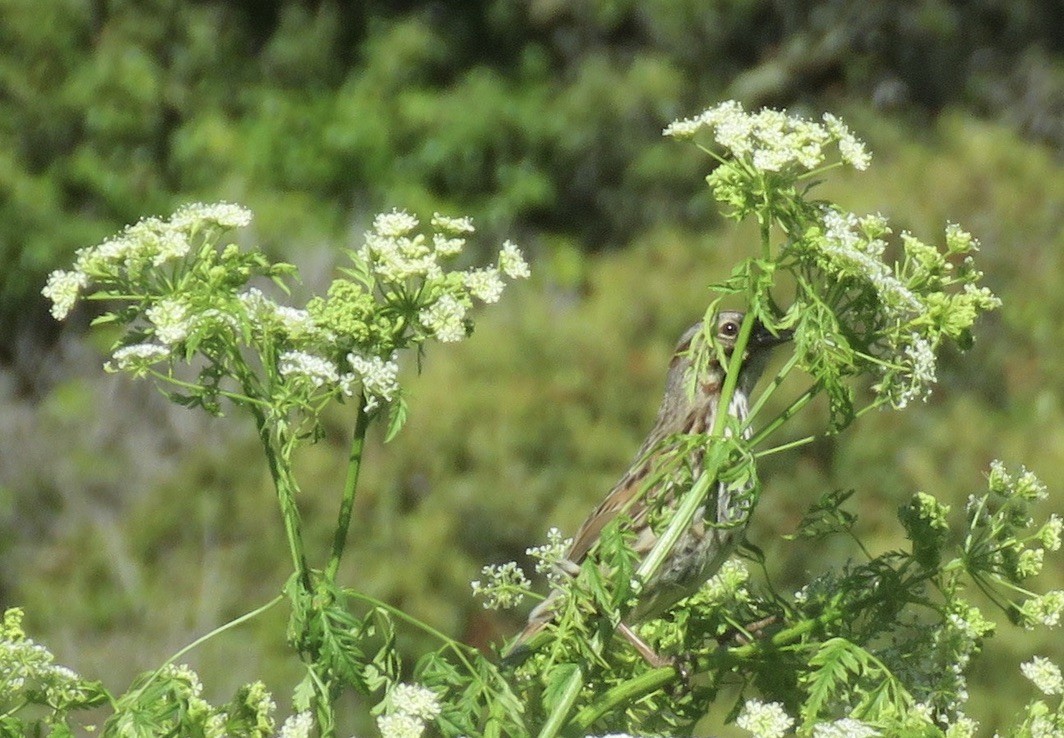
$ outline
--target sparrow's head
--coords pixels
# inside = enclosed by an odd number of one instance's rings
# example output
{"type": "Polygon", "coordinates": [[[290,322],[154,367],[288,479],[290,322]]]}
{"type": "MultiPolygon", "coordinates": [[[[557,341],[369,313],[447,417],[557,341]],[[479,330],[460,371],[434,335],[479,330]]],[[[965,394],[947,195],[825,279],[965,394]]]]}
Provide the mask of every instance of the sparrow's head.
{"type": "MultiPolygon", "coordinates": [[[[774,335],[758,320],[754,324],[745,348],[739,379],[740,390],[745,393],[749,393],[760,377],[767,363],[771,348],[792,339],[793,331],[781,331],[774,335]]],[[[738,311],[720,311],[716,317],[716,328],[713,338],[719,356],[723,355],[724,359],[721,364],[730,359],[738,339],[745,314],[738,311]]],[[[723,377],[725,366],[720,366],[720,376],[723,377]]]]}
{"type": "MultiPolygon", "coordinates": [[[[714,335],[715,342],[725,355],[730,357],[738,338],[745,315],[742,311],[720,311],[716,317],[716,329],[714,335]]],[[[756,321],[747,343],[744,359],[760,353],[764,354],[765,350],[790,340],[793,334],[791,331],[781,331],[777,334],[770,333],[760,321],[756,321]]]]}

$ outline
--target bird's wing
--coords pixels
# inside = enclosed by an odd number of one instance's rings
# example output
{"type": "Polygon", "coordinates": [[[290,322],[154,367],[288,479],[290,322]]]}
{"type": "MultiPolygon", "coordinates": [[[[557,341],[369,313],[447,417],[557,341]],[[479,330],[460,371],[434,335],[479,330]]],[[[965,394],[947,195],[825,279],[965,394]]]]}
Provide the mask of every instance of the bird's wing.
{"type": "Polygon", "coordinates": [[[567,558],[575,564],[580,564],[596,541],[607,524],[632,504],[643,489],[643,482],[649,470],[646,465],[641,465],[629,471],[585,521],[575,536],[567,558]]]}

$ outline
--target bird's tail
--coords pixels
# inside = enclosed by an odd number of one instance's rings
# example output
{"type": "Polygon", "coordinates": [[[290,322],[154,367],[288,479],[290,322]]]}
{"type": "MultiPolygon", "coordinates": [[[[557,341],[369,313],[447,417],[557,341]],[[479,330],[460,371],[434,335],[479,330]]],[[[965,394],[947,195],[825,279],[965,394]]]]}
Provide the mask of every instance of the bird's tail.
{"type": "Polygon", "coordinates": [[[561,595],[559,591],[554,591],[544,600],[535,607],[530,614],[526,626],[502,652],[502,663],[506,665],[515,665],[520,663],[534,651],[538,641],[537,636],[542,633],[550,622],[554,619],[561,595]]]}

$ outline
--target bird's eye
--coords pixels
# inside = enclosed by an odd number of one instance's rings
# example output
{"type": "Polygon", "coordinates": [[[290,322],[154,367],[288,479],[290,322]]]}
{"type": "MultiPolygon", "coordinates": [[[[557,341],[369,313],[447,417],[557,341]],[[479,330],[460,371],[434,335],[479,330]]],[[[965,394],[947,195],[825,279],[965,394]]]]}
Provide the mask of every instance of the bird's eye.
{"type": "Polygon", "coordinates": [[[727,321],[721,326],[720,331],[722,335],[729,338],[734,337],[738,334],[739,330],[738,324],[732,321],[727,321]]]}

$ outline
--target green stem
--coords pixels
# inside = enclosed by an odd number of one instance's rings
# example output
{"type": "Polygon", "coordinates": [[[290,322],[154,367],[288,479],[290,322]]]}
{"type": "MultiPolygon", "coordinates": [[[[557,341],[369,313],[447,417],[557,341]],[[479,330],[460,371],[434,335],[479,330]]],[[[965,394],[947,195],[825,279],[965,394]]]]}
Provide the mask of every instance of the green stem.
{"type": "Polygon", "coordinates": [[[760,458],[796,448],[806,445],[816,440],[818,436],[814,435],[810,435],[805,437],[754,453],[754,458],[760,458]]]}
{"type": "Polygon", "coordinates": [[[597,720],[617,707],[628,703],[644,695],[653,693],[674,681],[678,675],[677,669],[671,665],[651,670],[631,680],[622,683],[610,689],[598,700],[579,711],[570,724],[574,733],[584,734],[597,720]]]}
{"type": "Polygon", "coordinates": [[[359,394],[359,405],[353,438],[349,454],[349,460],[340,508],[330,556],[324,575],[326,581],[330,583],[335,581],[350,525],[364,449],[365,438],[369,422],[369,417],[366,411],[365,394],[359,394]]]}
{"type": "Polygon", "coordinates": [[[250,620],[276,605],[283,599],[283,595],[279,595],[265,604],[218,627],[193,641],[169,657],[139,688],[131,699],[135,701],[139,696],[162,672],[168,666],[187,653],[203,643],[225,631],[242,624],[250,620]]]}
{"type": "MultiPolygon", "coordinates": [[[[585,731],[603,716],[615,711],[620,706],[634,702],[640,698],[661,689],[678,678],[678,671],[673,666],[650,670],[636,678],[620,684],[612,688],[596,701],[579,712],[570,724],[576,729],[585,731]]],[[[809,633],[842,616],[838,612],[803,621],[764,640],[728,649],[720,649],[709,655],[708,668],[720,669],[757,656],[761,653],[775,651],[794,644],[809,633]]],[[[700,664],[699,671],[704,671],[700,664]]]]}
{"type": "Polygon", "coordinates": [[[763,258],[770,261],[772,257],[771,250],[771,238],[770,240],[771,219],[769,215],[770,205],[769,195],[772,191],[766,187],[765,203],[763,211],[758,213],[758,217],[763,258]]]}
{"type": "Polygon", "coordinates": [[[434,637],[451,649],[473,676],[478,677],[477,671],[462,649],[474,651],[472,647],[461,643],[449,637],[445,634],[402,610],[370,596],[351,590],[344,590],[345,594],[388,612],[398,618],[434,637]]]}
{"type": "Polygon", "coordinates": [[[797,366],[798,358],[797,353],[792,353],[790,357],[777,373],[770,384],[760,394],[758,399],[750,409],[746,418],[746,424],[751,424],[763,407],[766,402],[781,385],[790,372],[797,366]]]}
{"type": "MultiPolygon", "coordinates": [[[[292,561],[298,580],[306,593],[312,592],[310,573],[303,547],[300,517],[295,497],[298,487],[287,463],[283,462],[278,454],[271,436],[271,429],[261,408],[253,405],[250,408],[254,417],[261,442],[267,458],[268,466],[277,496],[292,561]]],[[[245,391],[250,395],[254,395],[245,384],[245,391]]]]}
{"type": "Polygon", "coordinates": [[[583,687],[583,670],[577,665],[560,695],[558,701],[538,735],[538,738],[554,738],[562,728],[567,715],[583,687]]]}
{"type": "Polygon", "coordinates": [[[808,404],[819,391],[819,385],[814,385],[808,389],[796,399],[774,419],[754,435],[749,442],[749,447],[753,448],[774,432],[781,426],[808,404]]]}

